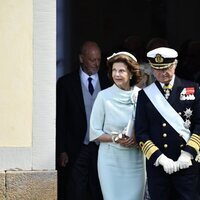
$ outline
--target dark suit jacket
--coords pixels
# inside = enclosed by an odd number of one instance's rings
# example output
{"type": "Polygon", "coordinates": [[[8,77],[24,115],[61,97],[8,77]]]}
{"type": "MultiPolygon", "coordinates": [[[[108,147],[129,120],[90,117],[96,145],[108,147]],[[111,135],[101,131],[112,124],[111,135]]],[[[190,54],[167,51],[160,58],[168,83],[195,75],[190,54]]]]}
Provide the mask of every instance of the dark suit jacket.
{"type": "MultiPolygon", "coordinates": [[[[57,153],[66,152],[69,157],[69,163],[73,163],[77,155],[84,140],[87,128],[86,115],[84,105],[83,95],[81,86],[81,82],[79,73],[79,69],[62,77],[57,81],[57,112],[56,123],[57,145],[57,153]]],[[[111,86],[106,73],[98,71],[99,78],[101,89],[105,89],[106,87],[111,86]]]]}
{"type": "MultiPolygon", "coordinates": [[[[186,150],[191,153],[195,158],[196,154],[196,150],[193,148],[187,145],[185,141],[170,125],[161,115],[148,98],[144,91],[142,89],[139,93],[137,105],[136,110],[136,118],[135,123],[136,139],[138,143],[143,144],[150,139],[159,149],[152,154],[149,160],[147,160],[147,167],[153,170],[157,168],[153,165],[158,157],[162,153],[175,161],[180,157],[181,149],[186,150]]],[[[192,115],[190,118],[191,123],[190,130],[192,135],[194,133],[198,135],[200,134],[200,92],[198,84],[175,77],[174,85],[170,96],[168,100],[171,105],[184,120],[186,120],[185,111],[190,108],[192,111],[192,115]],[[188,87],[194,88],[194,92],[195,100],[180,100],[180,94],[184,88],[190,88],[188,87]]],[[[160,91],[164,94],[163,90],[160,84],[156,80],[156,84],[160,91]]]]}

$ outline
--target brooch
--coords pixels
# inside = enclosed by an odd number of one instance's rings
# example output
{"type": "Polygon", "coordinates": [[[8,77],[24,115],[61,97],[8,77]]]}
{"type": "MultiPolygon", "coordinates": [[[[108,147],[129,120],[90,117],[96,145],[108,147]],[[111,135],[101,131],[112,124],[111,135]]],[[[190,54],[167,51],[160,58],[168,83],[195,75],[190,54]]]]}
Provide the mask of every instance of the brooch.
{"type": "Polygon", "coordinates": [[[136,104],[138,96],[138,93],[134,91],[131,96],[131,100],[133,104],[136,104]]]}

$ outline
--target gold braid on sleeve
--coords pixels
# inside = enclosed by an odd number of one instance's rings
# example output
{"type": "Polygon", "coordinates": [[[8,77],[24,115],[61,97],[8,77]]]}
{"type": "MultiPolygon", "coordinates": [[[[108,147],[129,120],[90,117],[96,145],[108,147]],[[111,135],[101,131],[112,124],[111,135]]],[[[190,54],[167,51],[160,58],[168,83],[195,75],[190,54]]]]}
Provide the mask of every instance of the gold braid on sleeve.
{"type": "Polygon", "coordinates": [[[158,146],[157,148],[154,143],[150,140],[148,140],[144,143],[145,142],[140,142],[139,144],[143,152],[149,161],[150,158],[155,152],[156,151],[158,150],[158,146]]]}
{"type": "Polygon", "coordinates": [[[193,133],[188,142],[187,141],[187,145],[193,148],[198,152],[199,152],[200,146],[200,136],[194,133],[193,133]]]}

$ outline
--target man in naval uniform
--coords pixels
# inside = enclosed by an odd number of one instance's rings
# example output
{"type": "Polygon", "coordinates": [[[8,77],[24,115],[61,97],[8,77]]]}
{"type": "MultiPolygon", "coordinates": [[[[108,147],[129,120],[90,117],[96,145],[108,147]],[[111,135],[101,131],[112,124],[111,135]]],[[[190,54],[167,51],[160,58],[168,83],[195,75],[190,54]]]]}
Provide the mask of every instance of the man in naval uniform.
{"type": "Polygon", "coordinates": [[[175,74],[175,70],[177,65],[177,60],[178,54],[175,50],[170,48],[160,47],[148,52],[147,57],[152,68],[156,81],[139,92],[136,111],[135,129],[136,139],[147,159],[146,165],[147,169],[147,177],[150,196],[152,200],[197,200],[198,190],[199,166],[198,159],[200,144],[200,90],[198,84],[178,78],[175,74]]]}

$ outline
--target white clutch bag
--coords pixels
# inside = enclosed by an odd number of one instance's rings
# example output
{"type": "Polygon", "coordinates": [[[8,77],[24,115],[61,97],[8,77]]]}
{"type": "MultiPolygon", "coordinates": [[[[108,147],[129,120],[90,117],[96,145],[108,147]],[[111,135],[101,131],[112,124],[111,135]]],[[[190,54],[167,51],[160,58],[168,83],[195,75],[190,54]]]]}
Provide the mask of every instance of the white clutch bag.
{"type": "Polygon", "coordinates": [[[130,119],[126,128],[125,134],[129,137],[133,137],[134,135],[134,122],[135,120],[134,119],[130,119]]]}

